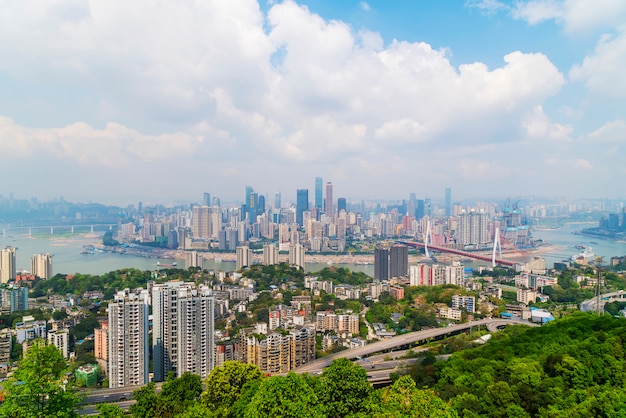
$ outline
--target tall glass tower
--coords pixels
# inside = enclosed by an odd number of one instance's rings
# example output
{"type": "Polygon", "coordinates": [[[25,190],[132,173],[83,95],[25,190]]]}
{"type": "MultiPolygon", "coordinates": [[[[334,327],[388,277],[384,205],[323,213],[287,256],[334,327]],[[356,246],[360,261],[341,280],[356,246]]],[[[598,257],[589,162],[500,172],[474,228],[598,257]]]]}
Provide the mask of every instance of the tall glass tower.
{"type": "Polygon", "coordinates": [[[315,182],[315,208],[321,211],[323,207],[323,181],[321,177],[316,177],[315,182]]]}
{"type": "Polygon", "coordinates": [[[296,213],[296,223],[301,226],[303,226],[303,212],[308,210],[308,189],[297,189],[296,213]]]}

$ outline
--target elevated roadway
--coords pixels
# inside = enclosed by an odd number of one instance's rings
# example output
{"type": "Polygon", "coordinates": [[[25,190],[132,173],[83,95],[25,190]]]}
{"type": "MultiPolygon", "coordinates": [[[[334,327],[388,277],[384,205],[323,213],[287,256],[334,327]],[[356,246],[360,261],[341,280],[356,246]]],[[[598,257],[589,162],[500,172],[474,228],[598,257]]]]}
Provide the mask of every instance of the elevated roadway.
{"type": "Polygon", "coordinates": [[[583,301],[580,305],[580,310],[584,312],[604,312],[604,304],[617,301],[622,302],[626,302],[626,291],[618,291],[616,292],[607,293],[600,295],[598,299],[595,297],[591,299],[583,301]]]}
{"type": "Polygon", "coordinates": [[[319,372],[325,367],[331,364],[334,359],[344,358],[354,360],[379,352],[383,352],[400,347],[407,346],[434,338],[443,336],[456,334],[473,328],[484,327],[493,332],[506,325],[521,324],[532,326],[537,325],[525,321],[521,321],[501,319],[483,319],[485,320],[473,321],[442,328],[435,328],[404,334],[372,343],[365,346],[343,351],[315,360],[296,369],[294,371],[298,373],[312,373],[319,372]]]}
{"type": "MultiPolygon", "coordinates": [[[[492,257],[478,254],[477,253],[453,249],[447,247],[443,247],[429,244],[428,249],[439,252],[444,253],[448,253],[478,260],[490,262],[494,262],[498,265],[500,265],[508,267],[512,267],[519,263],[508,260],[501,259],[497,259],[493,260],[492,257]]],[[[400,243],[409,246],[419,248],[424,248],[426,244],[422,243],[413,241],[397,241],[400,243]]]]}

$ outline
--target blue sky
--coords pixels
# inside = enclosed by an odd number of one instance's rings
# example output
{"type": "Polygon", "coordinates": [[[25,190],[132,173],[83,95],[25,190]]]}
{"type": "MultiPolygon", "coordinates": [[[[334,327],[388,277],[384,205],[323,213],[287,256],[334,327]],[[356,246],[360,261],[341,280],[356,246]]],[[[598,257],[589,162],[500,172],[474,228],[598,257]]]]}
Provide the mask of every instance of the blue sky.
{"type": "Polygon", "coordinates": [[[626,90],[626,1],[600,0],[337,1],[193,0],[182,2],[136,1],[0,0],[0,176],[6,179],[0,193],[47,198],[62,195],[69,200],[115,202],[199,201],[205,190],[227,201],[241,200],[246,183],[268,196],[280,190],[286,201],[294,199],[296,188],[312,188],[317,175],[335,184],[336,195],[354,199],[404,199],[412,192],[423,197],[442,198],[444,187],[452,187],[455,199],[521,196],[616,197],[625,196],[626,90]]]}

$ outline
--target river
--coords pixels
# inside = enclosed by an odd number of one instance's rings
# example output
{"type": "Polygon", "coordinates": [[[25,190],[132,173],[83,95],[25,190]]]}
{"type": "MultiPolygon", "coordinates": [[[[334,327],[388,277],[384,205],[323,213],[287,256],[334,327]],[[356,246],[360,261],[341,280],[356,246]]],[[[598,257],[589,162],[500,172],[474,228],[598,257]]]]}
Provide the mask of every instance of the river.
{"type": "MultiPolygon", "coordinates": [[[[29,271],[31,255],[39,253],[50,253],[53,257],[53,273],[71,274],[78,273],[100,275],[110,271],[126,268],[134,268],[142,270],[154,270],[157,262],[170,263],[171,259],[143,257],[105,252],[96,252],[92,254],[80,254],[84,246],[101,243],[101,234],[47,235],[43,234],[38,236],[18,235],[0,236],[0,247],[12,246],[17,248],[17,269],[29,271]]],[[[569,223],[557,229],[533,230],[533,239],[540,239],[552,245],[549,252],[540,254],[547,259],[549,268],[556,262],[582,252],[574,246],[582,244],[587,247],[591,247],[596,255],[603,256],[606,263],[613,256],[626,255],[626,242],[604,239],[597,237],[573,234],[590,224],[569,223]]],[[[203,268],[227,271],[234,271],[235,265],[234,261],[204,260],[203,268]]],[[[375,267],[371,264],[332,264],[337,267],[343,267],[373,276],[375,267]]],[[[306,264],[305,271],[310,272],[320,271],[331,264],[315,262],[306,264]]],[[[468,267],[474,267],[479,264],[486,265],[490,263],[468,263],[468,267]]],[[[179,261],[179,266],[184,268],[184,262],[179,261]]],[[[226,259],[234,259],[234,254],[226,259]]]]}

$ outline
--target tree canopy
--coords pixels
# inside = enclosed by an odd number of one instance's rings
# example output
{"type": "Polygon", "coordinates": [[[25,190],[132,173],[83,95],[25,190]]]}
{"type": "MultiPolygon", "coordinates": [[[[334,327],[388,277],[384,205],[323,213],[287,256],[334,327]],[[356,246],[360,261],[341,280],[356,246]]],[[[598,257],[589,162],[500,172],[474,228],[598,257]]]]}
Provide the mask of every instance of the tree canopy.
{"type": "Polygon", "coordinates": [[[69,370],[66,360],[55,346],[46,344],[44,340],[33,340],[22,359],[18,362],[18,366],[11,378],[5,384],[5,399],[0,408],[0,416],[11,418],[68,417],[78,416],[75,410],[80,398],[72,388],[71,383],[68,378],[69,370]]]}

